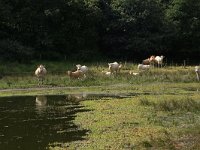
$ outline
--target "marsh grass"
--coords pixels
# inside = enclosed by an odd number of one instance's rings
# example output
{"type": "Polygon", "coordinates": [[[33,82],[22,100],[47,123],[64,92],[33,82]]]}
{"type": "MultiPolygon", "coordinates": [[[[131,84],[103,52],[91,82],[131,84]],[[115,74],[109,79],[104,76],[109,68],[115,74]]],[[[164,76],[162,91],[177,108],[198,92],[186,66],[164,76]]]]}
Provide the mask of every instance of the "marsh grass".
{"type": "Polygon", "coordinates": [[[188,98],[190,99],[174,100],[165,100],[154,105],[155,109],[166,111],[172,111],[176,110],[187,111],[199,111],[200,109],[200,102],[196,102],[195,100],[188,98]]]}
{"type": "Polygon", "coordinates": [[[158,101],[159,102],[154,102],[150,101],[146,98],[141,98],[140,100],[140,104],[146,106],[153,106],[154,108],[155,109],[161,111],[177,111],[175,110],[182,111],[189,111],[193,112],[200,111],[200,102],[196,100],[193,99],[193,98],[186,96],[184,97],[174,98],[174,97],[158,101]]]}
{"type": "MultiPolygon", "coordinates": [[[[88,100],[81,103],[88,109],[93,110],[89,112],[79,113],[74,122],[83,128],[90,130],[90,131],[85,140],[77,142],[67,143],[64,147],[66,146],[70,149],[117,149],[121,150],[126,149],[174,149],[198,149],[199,143],[199,138],[200,118],[199,103],[200,95],[197,93],[191,96],[181,95],[162,95],[158,96],[152,95],[142,95],[131,98],[119,99],[115,98],[96,100],[88,100]]],[[[55,147],[50,149],[56,149],[55,147]]]]}
{"type": "Polygon", "coordinates": [[[46,66],[48,73],[44,82],[44,83],[47,86],[98,86],[102,85],[102,86],[114,84],[134,84],[153,83],[157,82],[164,83],[191,83],[196,82],[196,79],[193,67],[184,68],[180,66],[176,67],[152,68],[150,71],[140,72],[140,74],[135,76],[129,74],[130,71],[135,72],[139,72],[137,69],[137,64],[126,63],[123,67],[121,71],[118,75],[113,75],[109,77],[102,73],[102,71],[108,71],[108,67],[107,63],[89,64],[85,64],[89,67],[89,71],[86,79],[78,80],[70,80],[66,73],[67,70],[76,70],[76,63],[68,62],[34,62],[30,64],[9,63],[0,67],[1,76],[0,83],[0,88],[17,88],[36,87],[38,83],[36,77],[34,76],[34,72],[38,64],[43,64],[46,66]]]}
{"type": "Polygon", "coordinates": [[[48,71],[46,78],[43,85],[38,86],[37,78],[33,75],[38,63],[25,64],[27,65],[11,63],[0,67],[2,77],[0,80],[0,89],[29,88],[35,87],[35,90],[15,91],[11,90],[0,92],[0,96],[27,95],[70,94],[68,93],[88,92],[121,94],[128,93],[135,95],[123,99],[106,97],[99,99],[94,98],[79,102],[84,108],[91,111],[78,113],[74,120],[75,124],[81,128],[89,130],[88,134],[84,138],[86,140],[78,141],[73,141],[69,143],[49,143],[48,149],[56,150],[73,149],[93,150],[104,149],[122,150],[127,149],[198,149],[200,141],[199,131],[200,127],[200,96],[199,92],[200,86],[196,81],[195,73],[192,66],[183,67],[179,66],[172,66],[161,68],[152,68],[150,71],[142,72],[137,76],[130,75],[128,71],[138,72],[136,64],[127,63],[121,71],[119,75],[114,75],[109,77],[104,75],[101,71],[108,71],[107,63],[90,64],[86,64],[90,69],[85,79],[77,80],[70,80],[65,71],[75,69],[76,63],[60,62],[38,62],[45,65],[48,71]],[[55,87],[69,87],[63,90],[55,87]],[[43,90],[37,87],[47,87],[47,89],[43,90]],[[48,87],[53,87],[51,90],[48,87]],[[70,87],[77,87],[74,89],[70,87]]]}

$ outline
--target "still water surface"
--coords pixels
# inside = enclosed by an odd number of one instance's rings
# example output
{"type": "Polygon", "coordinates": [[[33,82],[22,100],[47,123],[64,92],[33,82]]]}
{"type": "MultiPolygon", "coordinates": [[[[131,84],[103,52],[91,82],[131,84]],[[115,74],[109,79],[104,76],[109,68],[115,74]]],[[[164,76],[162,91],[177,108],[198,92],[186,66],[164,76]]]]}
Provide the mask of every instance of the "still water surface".
{"type": "Polygon", "coordinates": [[[91,111],[86,109],[78,102],[85,96],[76,97],[72,95],[65,96],[37,96],[33,97],[29,96],[23,97],[8,97],[0,98],[0,150],[13,150],[17,149],[30,150],[46,149],[50,143],[58,142],[59,143],[63,142],[64,143],[77,140],[82,140],[88,131],[80,128],[73,123],[74,118],[76,117],[76,113],[86,111],[91,111]]]}

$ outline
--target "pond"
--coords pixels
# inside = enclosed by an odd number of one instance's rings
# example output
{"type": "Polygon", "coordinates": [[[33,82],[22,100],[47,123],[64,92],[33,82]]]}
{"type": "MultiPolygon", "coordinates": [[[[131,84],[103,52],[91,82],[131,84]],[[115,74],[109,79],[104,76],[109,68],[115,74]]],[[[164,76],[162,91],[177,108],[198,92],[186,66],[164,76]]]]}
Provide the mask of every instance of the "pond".
{"type": "Polygon", "coordinates": [[[32,150],[41,149],[45,149],[49,143],[60,142],[68,142],[76,140],[82,140],[88,131],[87,130],[79,129],[73,122],[74,118],[76,117],[76,113],[83,111],[90,111],[83,108],[80,104],[75,101],[71,101],[73,96],[72,95],[70,100],[68,99],[69,95],[67,96],[51,96],[21,97],[23,96],[15,97],[8,97],[0,98],[0,148],[5,150],[24,149],[34,149],[32,150]]]}
{"type": "Polygon", "coordinates": [[[122,98],[131,95],[119,95],[97,94],[71,94],[67,95],[63,95],[55,96],[57,95],[47,96],[42,95],[38,96],[29,96],[1,97],[0,100],[0,148],[6,150],[23,149],[36,150],[40,149],[42,150],[47,148],[49,144],[56,143],[65,143],[78,140],[83,140],[85,135],[88,134],[89,131],[82,129],[73,123],[73,119],[74,120],[78,112],[91,111],[84,108],[80,103],[80,101],[85,100],[93,100],[98,99],[102,97],[113,97],[122,98]]]}

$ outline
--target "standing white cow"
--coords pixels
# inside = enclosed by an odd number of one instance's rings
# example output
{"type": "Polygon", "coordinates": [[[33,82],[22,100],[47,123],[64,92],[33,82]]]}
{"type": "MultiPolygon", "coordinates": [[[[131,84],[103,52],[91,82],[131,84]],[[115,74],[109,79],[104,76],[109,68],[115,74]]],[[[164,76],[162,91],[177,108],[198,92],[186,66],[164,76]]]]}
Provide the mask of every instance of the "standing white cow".
{"type": "Polygon", "coordinates": [[[195,70],[198,82],[199,80],[200,82],[200,67],[199,66],[195,66],[195,70]]]}
{"type": "Polygon", "coordinates": [[[111,73],[111,74],[116,73],[116,74],[119,73],[122,67],[122,66],[121,62],[119,65],[117,62],[112,62],[114,63],[108,63],[109,69],[111,73]]]}
{"type": "Polygon", "coordinates": [[[43,80],[44,80],[46,73],[47,75],[47,70],[46,69],[43,65],[39,65],[35,72],[36,77],[37,76],[39,84],[38,82],[39,85],[41,81],[42,85],[43,84],[43,80]]]}
{"type": "Polygon", "coordinates": [[[163,63],[164,56],[162,54],[161,56],[157,56],[155,57],[155,61],[158,65],[158,66],[162,67],[163,63]]]}

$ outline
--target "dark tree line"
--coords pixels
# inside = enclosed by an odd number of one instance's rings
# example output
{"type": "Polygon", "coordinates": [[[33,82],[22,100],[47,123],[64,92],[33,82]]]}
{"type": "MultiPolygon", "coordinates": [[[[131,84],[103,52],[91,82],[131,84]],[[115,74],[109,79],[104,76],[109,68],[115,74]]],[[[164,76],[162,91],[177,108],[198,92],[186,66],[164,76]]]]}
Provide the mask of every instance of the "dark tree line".
{"type": "Polygon", "coordinates": [[[122,59],[131,60],[144,58],[152,54],[162,54],[169,57],[184,59],[189,58],[198,61],[200,57],[200,0],[50,0],[0,0],[0,60],[27,62],[27,61],[38,59],[49,60],[69,60],[78,59],[87,61],[98,60],[105,58],[112,59],[122,59]]]}

